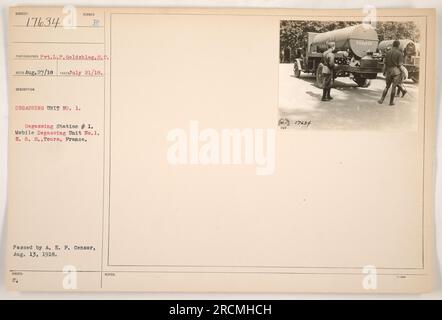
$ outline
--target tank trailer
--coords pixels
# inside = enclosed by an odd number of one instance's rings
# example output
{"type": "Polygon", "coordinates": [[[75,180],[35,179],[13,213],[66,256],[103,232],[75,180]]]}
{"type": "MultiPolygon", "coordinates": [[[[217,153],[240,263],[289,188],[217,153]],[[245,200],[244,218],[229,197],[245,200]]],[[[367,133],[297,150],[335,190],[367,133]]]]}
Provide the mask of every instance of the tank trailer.
{"type": "Polygon", "coordinates": [[[305,53],[296,59],[294,65],[294,75],[299,78],[302,72],[316,75],[316,85],[321,88],[323,87],[323,81],[322,71],[323,65],[322,61],[323,57],[323,52],[327,50],[327,46],[329,42],[335,42],[335,63],[334,78],[341,77],[350,77],[360,87],[368,87],[370,84],[370,79],[375,79],[378,73],[382,72],[383,68],[382,55],[377,53],[378,45],[378,36],[376,30],[369,24],[359,24],[352,26],[323,33],[308,32],[307,46],[305,49],[305,53]]]}

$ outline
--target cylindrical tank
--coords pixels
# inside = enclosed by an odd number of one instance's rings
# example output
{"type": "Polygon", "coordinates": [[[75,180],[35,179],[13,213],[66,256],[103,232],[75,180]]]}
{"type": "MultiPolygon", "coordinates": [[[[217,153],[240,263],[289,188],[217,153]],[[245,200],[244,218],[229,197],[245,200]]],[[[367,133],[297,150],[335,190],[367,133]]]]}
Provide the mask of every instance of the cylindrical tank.
{"type": "Polygon", "coordinates": [[[369,52],[376,52],[378,44],[378,36],[376,30],[369,24],[360,24],[328,32],[317,34],[312,41],[311,46],[316,46],[317,50],[322,51],[326,51],[328,42],[334,42],[337,50],[340,51],[345,50],[349,50],[356,56],[360,58],[364,57],[369,52]]]}
{"type": "MultiPolygon", "coordinates": [[[[407,39],[403,39],[398,41],[400,42],[399,49],[403,52],[405,56],[415,56],[417,53],[417,47],[415,43],[411,40],[407,39]]],[[[393,46],[393,41],[395,40],[384,40],[379,43],[379,47],[378,47],[380,52],[385,53],[385,51],[393,46]]]]}

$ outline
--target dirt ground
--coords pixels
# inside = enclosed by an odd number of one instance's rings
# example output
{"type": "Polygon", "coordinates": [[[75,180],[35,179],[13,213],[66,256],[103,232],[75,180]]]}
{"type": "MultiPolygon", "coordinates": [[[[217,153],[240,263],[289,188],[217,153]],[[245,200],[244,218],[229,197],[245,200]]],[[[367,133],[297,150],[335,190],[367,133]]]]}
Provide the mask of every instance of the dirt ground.
{"type": "Polygon", "coordinates": [[[369,88],[359,88],[350,78],[336,78],[331,94],[334,100],[326,102],[321,101],[322,89],[315,86],[315,77],[310,74],[302,73],[300,78],[295,77],[293,71],[293,64],[279,64],[279,109],[280,117],[288,119],[292,127],[298,127],[304,129],[372,130],[416,130],[418,113],[418,84],[410,80],[405,80],[404,85],[408,92],[404,97],[395,99],[395,106],[389,106],[389,94],[382,105],[377,103],[385,86],[385,81],[382,75],[372,80],[369,88]],[[310,125],[293,126],[294,123],[306,123],[310,125]]]}

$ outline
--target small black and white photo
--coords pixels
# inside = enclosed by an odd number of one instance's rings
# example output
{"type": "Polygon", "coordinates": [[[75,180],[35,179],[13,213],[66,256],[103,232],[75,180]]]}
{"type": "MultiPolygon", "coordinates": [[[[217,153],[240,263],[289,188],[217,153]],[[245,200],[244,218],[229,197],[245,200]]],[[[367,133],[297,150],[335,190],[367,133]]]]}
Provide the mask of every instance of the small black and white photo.
{"type": "Polygon", "coordinates": [[[353,130],[386,130],[417,131],[420,65],[420,41],[421,35],[418,25],[413,21],[378,21],[374,23],[366,23],[355,21],[325,21],[281,20],[280,28],[278,126],[283,129],[292,128],[304,129],[353,130]]]}

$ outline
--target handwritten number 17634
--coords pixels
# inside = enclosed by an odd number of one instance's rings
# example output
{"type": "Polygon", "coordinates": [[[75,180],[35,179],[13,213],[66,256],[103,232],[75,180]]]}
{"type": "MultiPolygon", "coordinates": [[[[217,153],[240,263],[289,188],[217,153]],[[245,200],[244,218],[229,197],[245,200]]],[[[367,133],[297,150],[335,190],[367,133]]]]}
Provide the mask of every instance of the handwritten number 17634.
{"type": "Polygon", "coordinates": [[[61,22],[59,17],[29,17],[27,20],[26,26],[29,27],[52,27],[56,28],[60,26],[61,22]]]}

